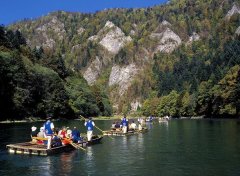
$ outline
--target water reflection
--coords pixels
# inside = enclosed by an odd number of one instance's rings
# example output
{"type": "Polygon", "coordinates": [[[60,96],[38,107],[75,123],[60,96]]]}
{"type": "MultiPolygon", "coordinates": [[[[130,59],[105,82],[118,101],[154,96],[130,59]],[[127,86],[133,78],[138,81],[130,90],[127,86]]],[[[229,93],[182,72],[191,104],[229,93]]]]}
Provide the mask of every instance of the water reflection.
{"type": "Polygon", "coordinates": [[[169,127],[169,121],[159,121],[159,125],[166,127],[167,131],[169,127]]]}
{"type": "MultiPolygon", "coordinates": [[[[52,168],[53,170],[53,158],[49,157],[42,157],[38,164],[36,166],[35,163],[33,163],[31,164],[35,164],[29,167],[30,174],[31,173],[32,173],[31,176],[32,174],[35,175],[40,175],[47,176],[51,176],[53,171],[52,168]]],[[[33,159],[37,159],[34,157],[29,160],[33,159]]],[[[31,161],[29,162],[31,163],[31,161]]]]}
{"type": "Polygon", "coordinates": [[[40,165],[39,169],[40,173],[38,174],[42,173],[40,174],[44,176],[48,176],[52,175],[51,172],[51,167],[53,163],[51,160],[53,158],[49,157],[44,158],[42,161],[44,163],[40,165]]]}
{"type": "Polygon", "coordinates": [[[152,129],[153,127],[153,123],[152,122],[148,122],[147,124],[146,122],[146,126],[148,129],[152,129]]]}
{"type": "Polygon", "coordinates": [[[87,154],[85,164],[86,162],[86,170],[88,174],[89,176],[89,174],[93,174],[94,171],[96,166],[95,161],[93,150],[91,146],[87,148],[87,154]]]}
{"type": "Polygon", "coordinates": [[[56,172],[58,173],[61,173],[61,175],[70,175],[70,174],[72,170],[74,158],[75,154],[76,156],[76,151],[68,153],[63,153],[60,157],[60,168],[59,166],[60,172],[56,172]]]}
{"type": "Polygon", "coordinates": [[[144,145],[144,140],[143,135],[141,132],[139,135],[138,133],[137,140],[137,146],[138,152],[142,153],[145,151],[144,148],[145,150],[144,145]]]}
{"type": "Polygon", "coordinates": [[[122,145],[123,149],[127,150],[128,149],[127,144],[127,136],[123,136],[123,138],[122,145]]]}

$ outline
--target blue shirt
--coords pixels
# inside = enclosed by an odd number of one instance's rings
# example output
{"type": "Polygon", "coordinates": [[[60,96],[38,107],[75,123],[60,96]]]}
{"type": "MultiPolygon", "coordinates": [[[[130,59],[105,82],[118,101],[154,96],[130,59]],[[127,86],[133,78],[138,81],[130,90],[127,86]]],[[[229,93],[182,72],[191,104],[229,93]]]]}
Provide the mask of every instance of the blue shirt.
{"type": "Polygon", "coordinates": [[[94,124],[95,125],[93,121],[89,120],[86,122],[85,121],[85,126],[86,126],[88,131],[92,131],[93,129],[94,124]]]}
{"type": "Polygon", "coordinates": [[[121,122],[122,126],[128,126],[128,120],[125,118],[123,118],[121,122]]]}
{"type": "Polygon", "coordinates": [[[44,127],[46,135],[53,135],[52,124],[52,122],[51,121],[47,121],[44,125],[44,127]]]}
{"type": "Polygon", "coordinates": [[[80,137],[80,131],[76,129],[73,129],[72,132],[72,136],[75,137],[80,137]]]}

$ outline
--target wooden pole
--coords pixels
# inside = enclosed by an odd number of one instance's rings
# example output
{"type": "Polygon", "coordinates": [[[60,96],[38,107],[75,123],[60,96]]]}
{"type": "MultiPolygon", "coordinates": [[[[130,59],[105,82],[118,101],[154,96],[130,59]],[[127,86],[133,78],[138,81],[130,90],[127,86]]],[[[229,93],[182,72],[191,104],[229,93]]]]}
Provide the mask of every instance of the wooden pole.
{"type": "MultiPolygon", "coordinates": [[[[100,129],[100,128],[95,125],[96,128],[104,134],[104,131],[100,129]]],[[[107,135],[109,138],[113,139],[111,136],[107,135]]]]}
{"type": "Polygon", "coordinates": [[[69,138],[64,138],[65,141],[66,139],[69,143],[71,145],[75,148],[77,149],[81,149],[85,151],[87,150],[77,144],[73,143],[72,140],[68,139],[69,138]]]}

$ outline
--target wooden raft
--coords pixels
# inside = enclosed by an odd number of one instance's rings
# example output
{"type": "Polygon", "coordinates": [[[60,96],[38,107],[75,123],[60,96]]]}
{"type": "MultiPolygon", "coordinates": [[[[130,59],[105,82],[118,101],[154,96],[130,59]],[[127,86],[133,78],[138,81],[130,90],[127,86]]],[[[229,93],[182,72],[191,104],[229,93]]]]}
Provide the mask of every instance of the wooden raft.
{"type": "Polygon", "coordinates": [[[121,131],[113,130],[103,131],[103,135],[112,136],[125,136],[137,134],[147,132],[148,129],[146,128],[141,129],[143,130],[133,130],[126,132],[128,133],[124,133],[121,131]]]}
{"type": "MultiPolygon", "coordinates": [[[[64,145],[57,147],[56,147],[49,149],[48,150],[46,145],[38,144],[31,142],[25,142],[23,143],[19,143],[6,145],[7,148],[9,153],[18,154],[25,154],[32,155],[45,156],[59,153],[66,152],[76,149],[70,144],[64,145]]],[[[102,136],[93,136],[92,141],[85,141],[85,140],[80,143],[75,143],[75,145],[82,147],[86,147],[88,146],[97,144],[101,142],[102,136]]]]}
{"type": "Polygon", "coordinates": [[[74,150],[73,146],[69,145],[62,146],[56,147],[49,149],[47,149],[47,146],[43,145],[36,144],[31,142],[23,142],[25,143],[10,144],[6,146],[8,150],[9,153],[20,154],[25,154],[34,155],[45,156],[49,155],[63,152],[72,150],[73,148],[74,150]]]}
{"type": "Polygon", "coordinates": [[[98,144],[100,143],[103,137],[104,136],[96,135],[94,136],[93,136],[91,141],[86,141],[88,140],[84,138],[84,139],[82,142],[75,144],[78,145],[81,147],[85,147],[93,145],[98,144]]]}

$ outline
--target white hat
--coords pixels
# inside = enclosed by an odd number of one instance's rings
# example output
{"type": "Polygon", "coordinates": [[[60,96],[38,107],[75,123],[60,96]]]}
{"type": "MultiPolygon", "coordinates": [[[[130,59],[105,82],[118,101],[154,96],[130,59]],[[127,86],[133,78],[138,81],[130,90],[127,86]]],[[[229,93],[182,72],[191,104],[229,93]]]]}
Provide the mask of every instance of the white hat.
{"type": "Polygon", "coordinates": [[[43,131],[44,129],[44,127],[42,127],[41,126],[40,131],[43,131]]]}
{"type": "Polygon", "coordinates": [[[34,126],[32,127],[31,128],[32,131],[36,131],[37,127],[34,126]]]}

